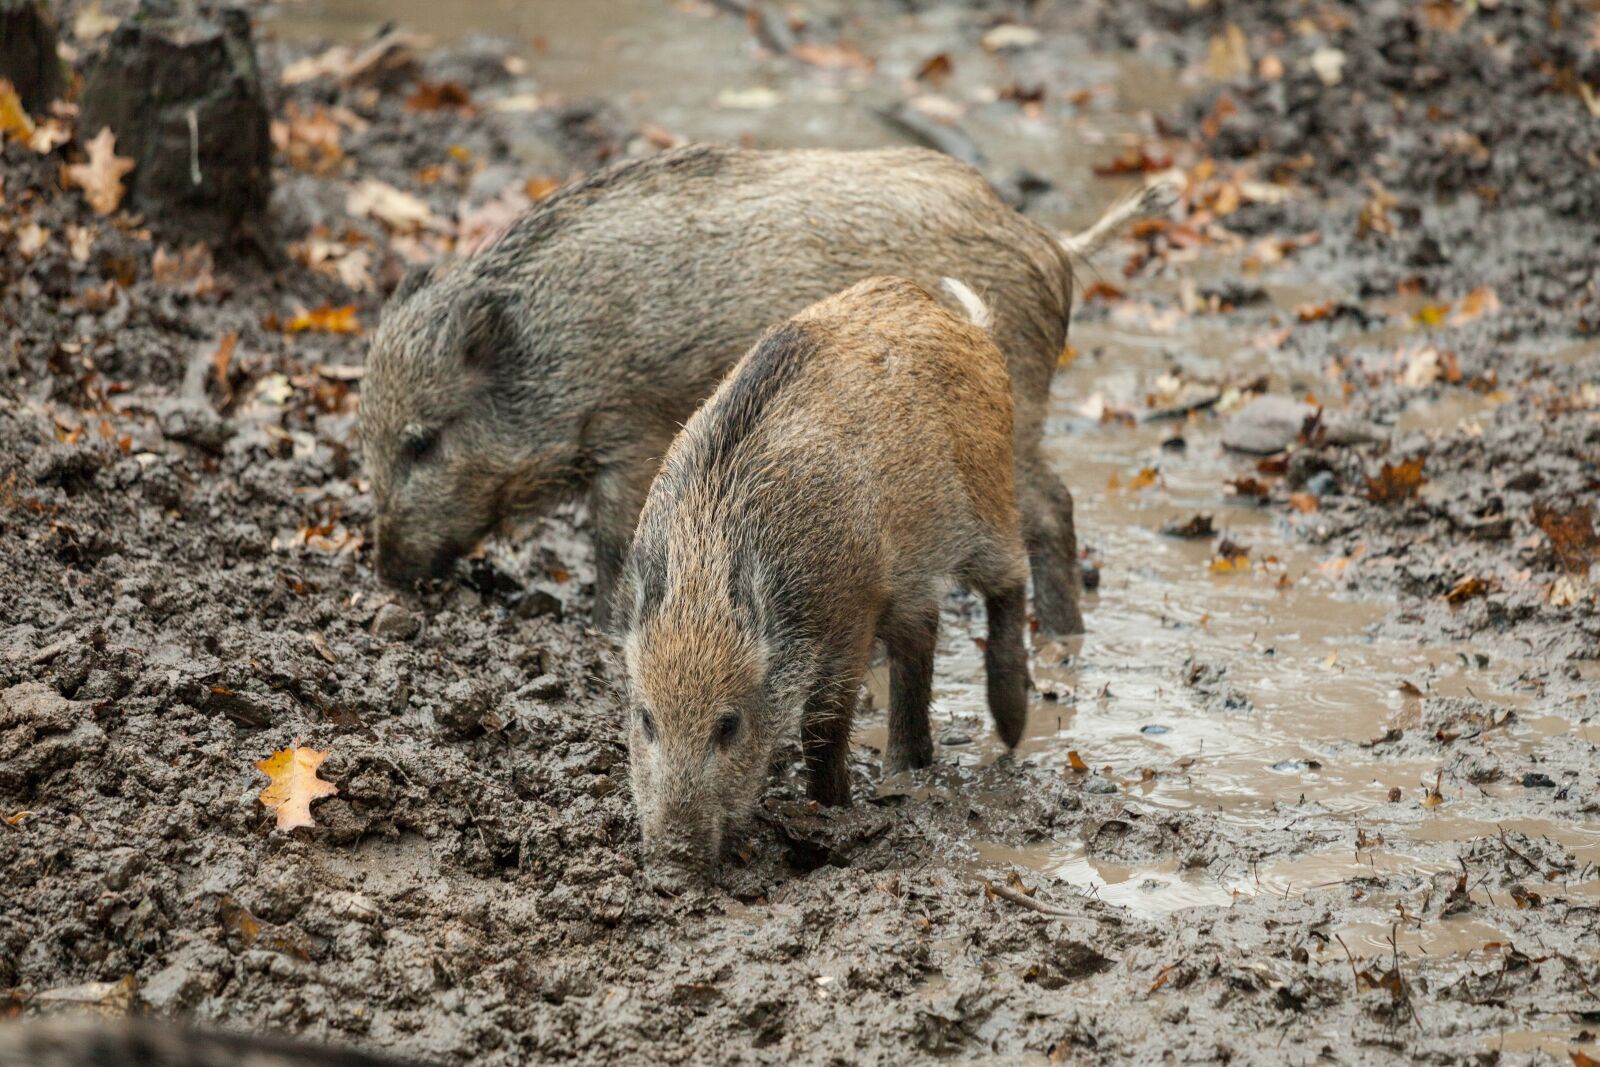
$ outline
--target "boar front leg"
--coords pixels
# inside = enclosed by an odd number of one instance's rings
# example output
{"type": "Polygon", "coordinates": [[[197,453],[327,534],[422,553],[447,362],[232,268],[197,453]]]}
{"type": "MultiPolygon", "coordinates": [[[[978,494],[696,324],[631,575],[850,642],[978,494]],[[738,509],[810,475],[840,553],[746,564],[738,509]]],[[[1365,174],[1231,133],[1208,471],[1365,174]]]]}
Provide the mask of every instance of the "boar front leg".
{"type": "Polygon", "coordinates": [[[591,485],[588,499],[593,534],[596,580],[593,620],[597,628],[608,628],[611,623],[615,590],[630,548],[640,512],[657,466],[655,458],[638,456],[622,458],[598,470],[591,485]]]}
{"type": "Polygon", "coordinates": [[[1034,609],[1042,631],[1051,636],[1068,636],[1083,633],[1085,628],[1080,604],[1082,583],[1077,551],[1072,498],[1068,489],[1043,463],[1042,457],[1034,454],[1029,460],[1018,460],[1016,485],[1025,541],[1034,585],[1034,609]]]}
{"type": "Polygon", "coordinates": [[[851,787],[848,764],[851,727],[858,686],[827,685],[807,700],[802,731],[802,747],[808,771],[808,795],[824,806],[846,806],[850,804],[851,787]]]}
{"type": "Polygon", "coordinates": [[[939,616],[936,605],[896,625],[884,635],[891,666],[888,741],[885,764],[886,773],[927,767],[933,763],[933,744],[930,731],[929,710],[939,616]]]}

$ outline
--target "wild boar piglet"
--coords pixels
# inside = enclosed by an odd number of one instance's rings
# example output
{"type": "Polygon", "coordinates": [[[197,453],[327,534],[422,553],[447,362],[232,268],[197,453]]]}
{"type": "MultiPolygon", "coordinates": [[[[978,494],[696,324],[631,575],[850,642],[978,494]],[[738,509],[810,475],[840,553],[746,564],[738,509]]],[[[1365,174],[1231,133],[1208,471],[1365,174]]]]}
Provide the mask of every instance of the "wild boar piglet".
{"type": "MultiPolygon", "coordinates": [[[[619,591],[631,701],[628,728],[632,786],[651,863],[666,880],[709,867],[753,811],[777,746],[798,736],[808,769],[810,796],[827,805],[849,802],[848,755],[853,710],[875,638],[884,641],[892,666],[887,766],[894,770],[927,766],[934,755],[927,713],[941,600],[952,582],[980,592],[987,606],[987,698],[1001,740],[1014,746],[1022,734],[1026,710],[1026,557],[1014,493],[1011,391],[1004,358],[986,330],[947,311],[912,281],[880,276],[817,303],[767,333],[737,364],[673,442],[645,503],[619,591]]],[[[964,285],[950,284],[976,320],[987,321],[987,310],[964,285]]]]}

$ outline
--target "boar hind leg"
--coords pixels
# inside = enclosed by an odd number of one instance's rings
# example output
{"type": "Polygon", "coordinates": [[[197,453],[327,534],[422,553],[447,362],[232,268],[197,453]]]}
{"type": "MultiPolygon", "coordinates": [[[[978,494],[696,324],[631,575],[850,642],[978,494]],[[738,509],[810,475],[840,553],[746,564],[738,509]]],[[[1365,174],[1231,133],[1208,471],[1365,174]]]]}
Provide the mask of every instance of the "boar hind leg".
{"type": "Polygon", "coordinates": [[[986,596],[988,639],[985,655],[988,702],[998,735],[1008,747],[1014,748],[1021,738],[1025,727],[1027,708],[1026,597],[1024,584],[1019,583],[986,596]]]}
{"type": "Polygon", "coordinates": [[[856,687],[830,687],[811,697],[805,710],[802,743],[808,774],[808,791],[810,798],[826,806],[849,806],[851,789],[848,764],[851,725],[856,697],[856,687]]]}
{"type": "Polygon", "coordinates": [[[1034,586],[1034,609],[1042,631],[1055,637],[1083,633],[1084,625],[1080,603],[1082,585],[1073,515],[1073,500],[1066,486],[1035,456],[1031,462],[1018,464],[1018,502],[1034,586]]]}
{"type": "Polygon", "coordinates": [[[891,694],[885,769],[887,773],[926,767],[933,763],[933,748],[929,720],[929,710],[939,615],[936,605],[888,630],[884,635],[891,664],[891,694]]]}

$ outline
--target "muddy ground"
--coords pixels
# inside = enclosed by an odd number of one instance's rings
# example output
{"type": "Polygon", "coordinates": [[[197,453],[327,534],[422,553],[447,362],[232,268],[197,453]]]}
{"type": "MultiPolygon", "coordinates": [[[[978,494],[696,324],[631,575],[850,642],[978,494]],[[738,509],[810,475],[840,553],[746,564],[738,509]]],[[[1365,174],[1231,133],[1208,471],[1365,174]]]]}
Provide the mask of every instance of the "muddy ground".
{"type": "MultiPolygon", "coordinates": [[[[93,1004],[464,1064],[582,1061],[1584,1063],[1600,1027],[1600,668],[1593,499],[1600,484],[1600,14],[1591,2],[1487,3],[797,4],[806,23],[712,7],[602,4],[572,24],[397,46],[397,62],[360,68],[360,41],[388,11],[352,2],[255,10],[261,58],[277,119],[272,234],[265,247],[181,254],[150,220],[96,214],[58,175],[92,131],[44,154],[5,144],[0,247],[0,1014],[29,1016],[93,1004]],[[693,135],[780,143],[892,143],[911,134],[873,116],[911,99],[923,135],[981,158],[995,182],[1048,225],[1078,225],[1145,171],[1178,165],[1191,176],[1184,203],[1092,264],[1049,431],[1101,583],[1084,639],[1036,648],[1034,721],[1017,759],[998,758],[973,691],[972,602],[953,594],[941,661],[938,767],[885,782],[879,716],[866,711],[853,759],[858,805],[846,812],[808,809],[792,768],[777,776],[755,834],[713,889],[667,900],[644,887],[627,791],[613,643],[591,630],[581,515],[561,515],[494,542],[445,589],[401,598],[372,579],[357,423],[363,336],[405,266],[471,243],[559,179],[693,135]],[[330,751],[314,829],[274,832],[253,763],[295,742],[330,751]],[[705,98],[628,87],[628,66],[680,55],[705,98]],[[349,198],[372,178],[420,199],[423,216],[349,198]],[[575,96],[543,75],[585,65],[609,72],[575,96]],[[627,14],[650,20],[650,52],[627,36],[627,14]],[[1299,400],[1274,423],[1253,395],[1299,400]],[[357,48],[309,68],[337,40],[357,48]]],[[[103,45],[104,7],[62,9],[77,61],[103,45]]]]}

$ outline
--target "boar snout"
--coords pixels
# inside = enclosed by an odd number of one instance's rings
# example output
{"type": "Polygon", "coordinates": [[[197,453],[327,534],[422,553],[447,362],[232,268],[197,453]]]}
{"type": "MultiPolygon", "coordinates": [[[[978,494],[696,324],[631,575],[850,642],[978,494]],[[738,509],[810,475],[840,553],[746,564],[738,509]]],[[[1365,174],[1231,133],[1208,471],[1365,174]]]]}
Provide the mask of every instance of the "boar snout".
{"type": "Polygon", "coordinates": [[[419,581],[442,578],[446,575],[458,553],[449,546],[430,552],[421,549],[384,525],[380,525],[376,531],[375,568],[381,581],[392,587],[409,589],[419,581]]]}
{"type": "Polygon", "coordinates": [[[683,804],[646,816],[643,831],[646,864],[652,871],[661,870],[666,878],[681,881],[685,879],[703,879],[719,860],[723,835],[719,820],[714,813],[697,810],[695,805],[683,804]]]}

